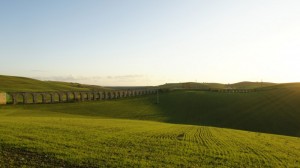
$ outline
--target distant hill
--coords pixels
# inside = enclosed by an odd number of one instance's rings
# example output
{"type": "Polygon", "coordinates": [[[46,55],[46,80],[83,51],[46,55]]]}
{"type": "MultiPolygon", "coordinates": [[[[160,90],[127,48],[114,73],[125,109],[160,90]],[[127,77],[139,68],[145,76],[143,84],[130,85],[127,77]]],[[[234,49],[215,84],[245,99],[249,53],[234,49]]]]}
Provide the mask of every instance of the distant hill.
{"type": "MultiPolygon", "coordinates": [[[[120,167],[299,167],[300,157],[300,83],[276,84],[262,87],[256,83],[241,82],[231,86],[238,88],[257,88],[258,92],[242,93],[225,93],[196,90],[179,89],[183,86],[225,88],[229,86],[218,84],[201,84],[195,83],[162,85],[166,88],[180,88],[174,91],[159,94],[159,103],[156,103],[157,95],[150,95],[138,97],[119,99],[112,101],[98,101],[71,103],[19,105],[6,105],[0,106],[0,167],[49,167],[120,167]],[[290,137],[281,135],[295,136],[290,137]]],[[[0,89],[21,91],[28,90],[38,91],[51,90],[89,90],[99,86],[93,86],[61,82],[47,82],[25,78],[0,76],[0,89]]]]}
{"type": "Polygon", "coordinates": [[[187,82],[183,83],[167,83],[163,85],[158,86],[161,88],[170,89],[202,89],[206,90],[212,88],[217,89],[221,89],[225,88],[225,86],[224,84],[214,83],[202,83],[190,82],[187,82]]]}
{"type": "Polygon", "coordinates": [[[0,75],[0,91],[10,92],[27,91],[81,91],[98,90],[102,90],[107,89],[100,86],[86,85],[81,84],[77,83],[60,82],[52,81],[43,81],[29,78],[23,77],[8,76],[0,75]]]}
{"type": "Polygon", "coordinates": [[[258,82],[252,82],[244,81],[246,82],[242,82],[231,84],[212,83],[198,83],[194,82],[176,83],[167,83],[163,85],[160,85],[160,88],[177,89],[201,89],[205,90],[212,89],[253,89],[257,88],[273,86],[277,85],[276,83],[258,82]]]}
{"type": "MultiPolygon", "coordinates": [[[[6,108],[19,109],[15,112],[27,110],[24,114],[26,116],[28,111],[35,111],[36,114],[43,115],[50,111],[61,112],[59,113],[85,116],[128,119],[141,120],[151,120],[155,121],[182,124],[203,125],[244,130],[277,134],[295,136],[300,137],[300,83],[292,83],[266,87],[261,91],[246,93],[224,93],[190,90],[180,90],[159,94],[159,99],[160,103],[156,105],[156,95],[141,97],[130,99],[123,99],[119,101],[100,101],[84,103],[72,103],[47,105],[15,106],[8,106],[6,108]]],[[[4,107],[0,110],[4,111],[4,107]]],[[[11,112],[9,115],[13,115],[11,112]]]]}
{"type": "Polygon", "coordinates": [[[260,88],[272,86],[278,85],[276,83],[262,82],[255,82],[243,81],[245,82],[233,83],[235,84],[230,84],[229,87],[236,89],[251,89],[260,88]]]}

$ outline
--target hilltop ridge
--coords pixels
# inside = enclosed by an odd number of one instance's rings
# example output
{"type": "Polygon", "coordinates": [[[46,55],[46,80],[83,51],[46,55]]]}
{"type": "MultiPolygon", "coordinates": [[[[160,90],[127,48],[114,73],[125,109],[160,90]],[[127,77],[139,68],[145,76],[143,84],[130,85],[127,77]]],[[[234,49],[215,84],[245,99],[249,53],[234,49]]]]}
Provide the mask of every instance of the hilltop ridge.
{"type": "Polygon", "coordinates": [[[91,85],[88,85],[76,83],[67,82],[53,81],[43,81],[35,79],[24,77],[0,75],[0,91],[11,92],[36,91],[82,91],[99,90],[103,90],[108,89],[100,86],[91,85]]]}

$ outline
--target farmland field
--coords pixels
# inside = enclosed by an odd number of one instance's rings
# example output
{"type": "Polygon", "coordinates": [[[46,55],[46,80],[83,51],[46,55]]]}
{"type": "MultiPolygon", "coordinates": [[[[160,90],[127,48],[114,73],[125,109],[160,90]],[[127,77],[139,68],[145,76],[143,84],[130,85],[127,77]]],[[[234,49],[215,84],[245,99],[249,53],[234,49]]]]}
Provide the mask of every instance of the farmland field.
{"type": "Polygon", "coordinates": [[[239,93],[235,94],[229,93],[217,93],[202,91],[177,91],[166,93],[160,95],[160,103],[156,105],[156,95],[142,97],[118,100],[75,103],[55,104],[26,105],[8,106],[1,106],[2,115],[18,115],[27,116],[29,111],[30,112],[40,116],[47,116],[52,114],[47,112],[58,112],[62,114],[74,114],[84,116],[126,119],[143,120],[148,120],[180,124],[202,125],[236,129],[251,131],[277,134],[293,136],[300,136],[300,90],[293,86],[291,87],[251,93],[239,93]]]}
{"type": "Polygon", "coordinates": [[[150,95],[141,97],[104,101],[55,104],[0,105],[0,167],[121,167],[300,167],[300,102],[300,84],[288,84],[268,87],[254,93],[221,93],[185,90],[168,92],[160,94],[160,103],[156,105],[156,95],[150,95]]]}
{"type": "Polygon", "coordinates": [[[213,167],[217,166],[224,167],[295,167],[299,166],[300,160],[300,142],[299,138],[274,135],[217,128],[202,126],[180,125],[146,121],[139,121],[120,119],[104,119],[82,118],[73,116],[57,117],[1,117],[0,126],[0,143],[1,147],[0,160],[0,165],[9,166],[17,166],[21,165],[36,166],[95,167],[180,167],[198,167],[202,166],[213,167]]]}

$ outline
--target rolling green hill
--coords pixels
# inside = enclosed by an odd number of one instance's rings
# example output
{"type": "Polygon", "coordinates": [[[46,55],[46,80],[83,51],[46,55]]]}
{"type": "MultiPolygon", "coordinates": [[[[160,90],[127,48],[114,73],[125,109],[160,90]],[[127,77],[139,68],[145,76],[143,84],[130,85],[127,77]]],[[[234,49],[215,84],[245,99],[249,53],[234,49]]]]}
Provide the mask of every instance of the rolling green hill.
{"type": "Polygon", "coordinates": [[[76,83],[59,82],[49,81],[42,81],[34,79],[22,77],[8,76],[0,75],[0,91],[11,92],[16,92],[21,91],[19,92],[25,91],[23,92],[30,91],[78,91],[97,90],[101,90],[106,89],[99,86],[85,85],[80,84],[76,83]]]}
{"type": "Polygon", "coordinates": [[[278,85],[274,83],[262,82],[242,82],[230,84],[212,83],[200,83],[192,82],[188,82],[186,83],[169,83],[162,85],[160,85],[160,88],[177,89],[183,89],[181,88],[188,89],[198,89],[202,90],[215,89],[254,89],[261,88],[278,85]]]}
{"type": "Polygon", "coordinates": [[[203,126],[196,126],[145,121],[139,121],[120,119],[110,119],[61,114],[48,111],[47,113],[52,116],[37,117],[37,113],[29,111],[24,111],[20,117],[16,113],[12,116],[0,117],[0,164],[4,167],[99,167],[298,167],[300,162],[300,138],[281,136],[268,134],[249,132],[203,126]],[[22,116],[25,112],[27,116],[22,116]]]}
{"type": "Polygon", "coordinates": [[[274,86],[278,85],[276,83],[262,82],[250,82],[244,81],[246,82],[242,82],[231,84],[230,83],[230,87],[236,89],[251,89],[262,88],[267,87],[274,86]]]}
{"type": "Polygon", "coordinates": [[[158,87],[165,89],[201,89],[205,90],[213,88],[214,89],[223,89],[227,86],[226,85],[217,83],[201,83],[191,82],[188,82],[184,83],[167,83],[163,85],[161,85],[158,87]]]}
{"type": "MultiPolygon", "coordinates": [[[[248,93],[223,93],[195,90],[180,90],[159,94],[160,103],[156,105],[156,95],[105,101],[56,104],[36,104],[0,106],[0,167],[153,167],[300,167],[300,83],[272,85],[257,89],[261,91],[248,93]]],[[[0,84],[1,88],[16,90],[42,91],[54,89],[91,89],[62,82],[46,82],[12,77],[9,84],[0,84]],[[37,88],[32,88],[33,83],[37,88]],[[22,79],[25,83],[19,83],[22,79]]],[[[247,84],[243,83],[242,88],[247,84]]]]}
{"type": "Polygon", "coordinates": [[[26,111],[34,112],[40,115],[46,115],[48,111],[86,116],[116,118],[127,119],[150,120],[163,122],[183,124],[204,125],[245,130],[285,135],[296,136],[300,136],[300,93],[299,84],[293,84],[289,87],[282,85],[285,87],[269,90],[250,93],[219,93],[203,91],[176,91],[160,94],[160,104],[155,104],[156,100],[156,95],[146,97],[113,101],[78,103],[58,104],[34,105],[2,106],[1,111],[6,112],[10,115],[14,115],[14,111],[19,112],[16,114],[20,115],[20,112],[26,116],[26,111]]]}

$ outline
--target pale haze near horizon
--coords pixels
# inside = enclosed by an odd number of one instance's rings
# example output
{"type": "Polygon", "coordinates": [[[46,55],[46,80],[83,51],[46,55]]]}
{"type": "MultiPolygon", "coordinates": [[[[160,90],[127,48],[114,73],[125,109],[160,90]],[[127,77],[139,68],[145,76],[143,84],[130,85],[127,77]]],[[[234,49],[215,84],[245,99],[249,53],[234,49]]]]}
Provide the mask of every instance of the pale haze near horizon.
{"type": "Polygon", "coordinates": [[[142,85],[156,85],[175,82],[208,82],[231,83],[243,81],[300,82],[300,19],[300,0],[268,0],[264,1],[254,0],[243,1],[233,0],[206,0],[201,1],[183,0],[123,1],[119,0],[111,1],[49,0],[41,1],[37,0],[25,1],[11,0],[13,1],[0,1],[0,74],[4,75],[23,76],[46,80],[55,80],[90,84],[119,86],[142,85]]]}

